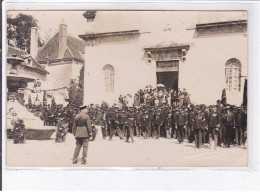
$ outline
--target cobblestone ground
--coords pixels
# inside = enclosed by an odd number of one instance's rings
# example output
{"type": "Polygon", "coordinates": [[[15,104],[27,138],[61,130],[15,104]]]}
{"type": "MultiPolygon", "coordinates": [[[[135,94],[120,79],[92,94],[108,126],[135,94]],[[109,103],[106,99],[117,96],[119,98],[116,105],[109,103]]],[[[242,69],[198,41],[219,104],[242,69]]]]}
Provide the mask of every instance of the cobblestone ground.
{"type": "Polygon", "coordinates": [[[195,149],[195,145],[185,142],[182,144],[178,144],[176,139],[167,139],[163,138],[157,139],[144,139],[139,137],[135,137],[135,143],[127,143],[115,136],[112,141],[104,140],[100,138],[89,144],[89,148],[87,161],[87,165],[83,165],[79,162],[76,166],[72,164],[72,157],[75,146],[75,140],[72,134],[68,134],[65,143],[54,143],[54,140],[39,141],[33,140],[27,140],[25,144],[13,144],[13,140],[7,140],[7,166],[12,167],[195,167],[240,167],[247,166],[247,150],[237,146],[237,147],[226,148],[218,147],[216,150],[210,149],[209,144],[203,145],[202,149],[195,149]]]}

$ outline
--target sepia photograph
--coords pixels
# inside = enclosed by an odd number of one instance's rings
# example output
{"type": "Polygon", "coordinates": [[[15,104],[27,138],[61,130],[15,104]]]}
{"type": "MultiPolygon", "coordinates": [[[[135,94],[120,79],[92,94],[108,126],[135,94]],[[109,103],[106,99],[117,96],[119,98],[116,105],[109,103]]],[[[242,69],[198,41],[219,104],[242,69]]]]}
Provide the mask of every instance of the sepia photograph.
{"type": "Polygon", "coordinates": [[[2,133],[6,141],[6,166],[12,168],[43,167],[98,168],[121,167],[144,168],[206,167],[248,167],[247,116],[248,42],[248,22],[247,11],[128,11],[116,10],[42,11],[8,10],[6,17],[6,62],[3,66],[6,70],[6,128],[2,133]]]}

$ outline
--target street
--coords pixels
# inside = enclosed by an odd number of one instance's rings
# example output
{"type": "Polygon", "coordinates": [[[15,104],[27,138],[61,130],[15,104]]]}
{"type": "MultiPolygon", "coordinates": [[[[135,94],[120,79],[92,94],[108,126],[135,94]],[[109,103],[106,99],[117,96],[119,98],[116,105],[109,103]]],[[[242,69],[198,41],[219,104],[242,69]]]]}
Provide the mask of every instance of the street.
{"type": "Polygon", "coordinates": [[[135,143],[127,143],[115,136],[113,137],[112,141],[98,139],[89,143],[88,155],[87,160],[87,165],[82,165],[80,162],[75,165],[72,164],[72,157],[75,147],[75,140],[72,134],[68,134],[65,143],[55,143],[54,140],[39,141],[35,140],[27,140],[25,144],[13,144],[13,140],[7,140],[7,166],[10,167],[196,167],[241,167],[247,165],[247,150],[240,147],[231,147],[231,149],[219,147],[215,150],[210,149],[208,144],[203,145],[201,149],[195,149],[194,144],[187,143],[186,141],[182,144],[178,144],[176,139],[167,139],[163,138],[157,139],[144,139],[140,137],[135,137],[135,143]]]}

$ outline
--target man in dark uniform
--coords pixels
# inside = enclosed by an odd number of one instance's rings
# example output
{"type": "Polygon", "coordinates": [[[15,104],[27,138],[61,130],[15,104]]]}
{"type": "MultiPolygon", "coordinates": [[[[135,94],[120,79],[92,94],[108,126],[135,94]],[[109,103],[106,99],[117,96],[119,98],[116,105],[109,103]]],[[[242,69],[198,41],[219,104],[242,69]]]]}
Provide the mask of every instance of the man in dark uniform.
{"type": "Polygon", "coordinates": [[[218,144],[221,145],[225,142],[225,127],[224,120],[225,114],[225,110],[223,106],[223,103],[222,105],[218,99],[217,104],[217,110],[219,117],[220,127],[218,135],[219,136],[218,139],[218,144]]]}
{"type": "Polygon", "coordinates": [[[234,133],[235,118],[230,106],[227,106],[227,112],[225,117],[226,131],[226,140],[225,144],[227,145],[224,145],[228,148],[230,148],[230,146],[234,141],[234,137],[233,133],[234,133]]]}
{"type": "Polygon", "coordinates": [[[106,126],[107,130],[107,134],[110,135],[111,127],[110,125],[111,121],[110,122],[111,118],[111,114],[112,110],[111,108],[108,108],[105,114],[106,126]]]}
{"type": "Polygon", "coordinates": [[[141,131],[141,120],[143,113],[142,109],[140,108],[138,108],[136,115],[136,131],[137,137],[141,136],[142,132],[141,131]]]}
{"type": "Polygon", "coordinates": [[[148,112],[146,109],[142,115],[141,120],[141,128],[142,134],[145,140],[147,138],[147,134],[149,125],[149,117],[148,112]]]}
{"type": "Polygon", "coordinates": [[[203,114],[202,110],[198,109],[194,118],[193,125],[194,132],[195,138],[195,146],[200,149],[201,145],[202,145],[202,129],[205,129],[206,123],[206,121],[204,113],[203,114]]]}
{"type": "Polygon", "coordinates": [[[240,146],[242,143],[242,116],[241,109],[240,106],[234,114],[235,114],[235,141],[236,139],[235,143],[240,146]]]}
{"type": "Polygon", "coordinates": [[[112,138],[115,133],[116,130],[118,134],[118,135],[120,139],[120,140],[124,139],[122,135],[122,133],[118,126],[119,122],[118,124],[117,115],[117,111],[115,106],[113,109],[113,110],[110,115],[110,128],[111,126],[110,132],[110,136],[109,140],[112,140],[112,138]]]}
{"type": "Polygon", "coordinates": [[[191,106],[189,111],[188,112],[188,117],[187,132],[187,138],[189,143],[192,143],[194,140],[194,131],[192,129],[192,123],[194,119],[195,115],[194,106],[191,106]]]}
{"type": "Polygon", "coordinates": [[[178,141],[179,143],[183,143],[184,139],[184,133],[185,129],[184,128],[186,127],[187,123],[187,116],[185,112],[180,108],[180,111],[176,112],[176,118],[175,116],[176,120],[175,119],[177,131],[178,141]]]}
{"type": "Polygon", "coordinates": [[[241,111],[242,117],[242,121],[241,125],[242,129],[242,143],[245,150],[246,148],[247,132],[247,112],[246,108],[244,108],[246,109],[241,111]]]}
{"type": "Polygon", "coordinates": [[[154,113],[153,108],[150,107],[148,111],[149,119],[149,124],[147,137],[151,137],[152,135],[152,124],[154,113]]]}
{"type": "Polygon", "coordinates": [[[209,114],[208,125],[209,142],[212,147],[213,141],[214,138],[214,149],[216,149],[218,144],[218,135],[220,127],[220,115],[218,115],[217,109],[218,108],[214,107],[212,112],[209,114]]]}
{"type": "Polygon", "coordinates": [[[126,122],[126,117],[125,110],[121,110],[121,108],[118,112],[118,118],[117,116],[118,120],[118,126],[121,132],[122,132],[122,133],[123,138],[126,134],[125,128],[126,122]]]}
{"type": "Polygon", "coordinates": [[[172,114],[170,113],[169,112],[165,123],[166,134],[166,138],[169,139],[171,139],[172,135],[172,130],[173,132],[172,128],[173,124],[172,114]]]}
{"type": "Polygon", "coordinates": [[[159,108],[158,107],[155,111],[153,119],[153,137],[157,139],[160,137],[160,131],[162,123],[162,118],[161,109],[159,108]]]}
{"type": "Polygon", "coordinates": [[[76,146],[73,157],[73,164],[76,164],[77,162],[77,161],[81,147],[83,146],[82,160],[82,164],[86,164],[86,162],[88,147],[89,140],[92,136],[92,132],[91,121],[89,116],[87,113],[87,106],[81,106],[80,108],[81,112],[75,116],[73,127],[73,133],[76,139],[76,146]]]}
{"type": "Polygon", "coordinates": [[[134,142],[134,130],[133,132],[134,126],[134,112],[133,108],[129,108],[129,110],[126,114],[126,142],[130,142],[129,141],[130,136],[133,144],[134,142]]]}

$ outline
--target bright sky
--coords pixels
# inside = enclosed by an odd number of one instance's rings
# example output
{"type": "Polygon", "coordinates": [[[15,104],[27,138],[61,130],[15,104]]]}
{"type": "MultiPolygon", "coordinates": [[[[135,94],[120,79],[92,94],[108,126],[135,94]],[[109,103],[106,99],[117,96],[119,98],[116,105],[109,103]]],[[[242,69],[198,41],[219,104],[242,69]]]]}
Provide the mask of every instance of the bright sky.
{"type": "Polygon", "coordinates": [[[133,30],[137,29],[143,32],[152,31],[160,35],[166,27],[172,29],[172,33],[175,33],[175,37],[180,35],[184,40],[186,35],[189,36],[186,28],[194,27],[198,23],[206,23],[222,21],[234,20],[247,19],[247,13],[239,11],[173,11],[99,11],[92,26],[83,16],[84,11],[21,11],[23,12],[15,11],[9,11],[8,13],[15,17],[18,13],[22,13],[34,16],[38,20],[39,32],[43,39],[47,40],[57,33],[59,28],[59,24],[63,21],[68,27],[68,34],[78,38],[78,35],[88,32],[108,32],[124,30],[133,30]]]}
{"type": "Polygon", "coordinates": [[[54,34],[58,32],[59,28],[59,24],[64,20],[64,23],[68,25],[68,34],[78,38],[78,35],[86,33],[87,21],[83,16],[84,11],[21,11],[23,12],[15,11],[10,11],[7,13],[13,15],[11,16],[15,16],[21,13],[31,15],[38,20],[38,24],[40,28],[39,31],[40,34],[44,40],[51,38],[54,34]]]}

